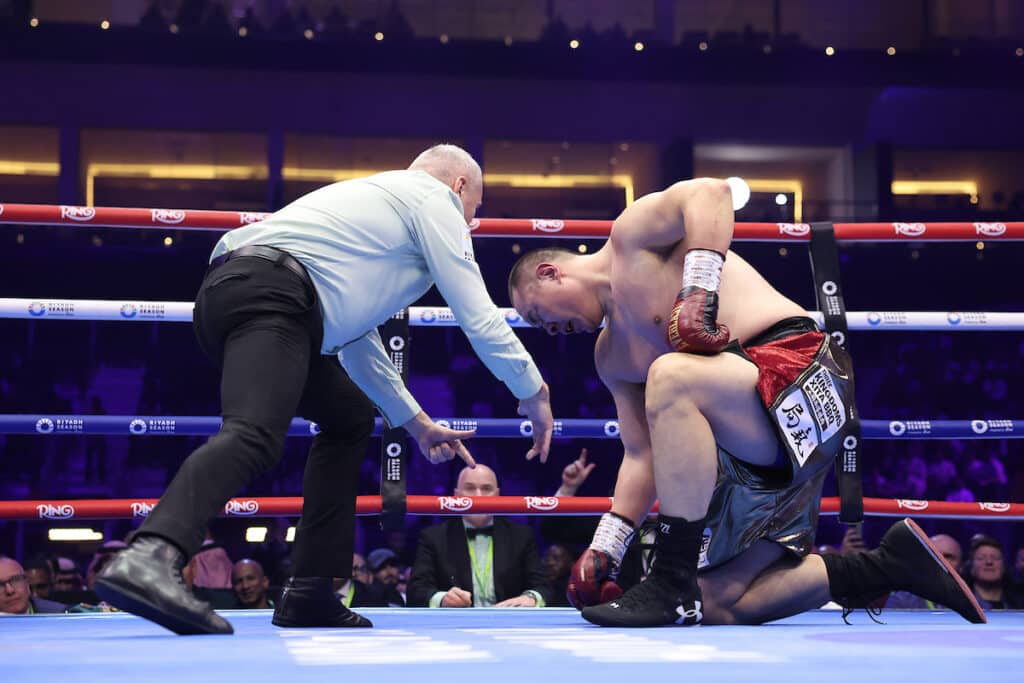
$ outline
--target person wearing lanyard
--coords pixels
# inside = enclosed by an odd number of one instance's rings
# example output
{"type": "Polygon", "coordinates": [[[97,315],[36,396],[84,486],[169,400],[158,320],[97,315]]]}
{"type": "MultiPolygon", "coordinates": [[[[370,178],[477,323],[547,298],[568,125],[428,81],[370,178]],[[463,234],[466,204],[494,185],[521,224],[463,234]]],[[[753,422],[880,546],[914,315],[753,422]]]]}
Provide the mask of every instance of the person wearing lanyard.
{"type": "MultiPolygon", "coordinates": [[[[541,565],[531,527],[487,515],[466,515],[426,529],[420,535],[416,556],[408,586],[408,606],[435,607],[543,607],[552,597],[541,565]]],[[[499,495],[500,491],[495,473],[489,466],[479,464],[474,468],[465,468],[460,472],[454,492],[455,496],[484,496],[499,495]]]]}

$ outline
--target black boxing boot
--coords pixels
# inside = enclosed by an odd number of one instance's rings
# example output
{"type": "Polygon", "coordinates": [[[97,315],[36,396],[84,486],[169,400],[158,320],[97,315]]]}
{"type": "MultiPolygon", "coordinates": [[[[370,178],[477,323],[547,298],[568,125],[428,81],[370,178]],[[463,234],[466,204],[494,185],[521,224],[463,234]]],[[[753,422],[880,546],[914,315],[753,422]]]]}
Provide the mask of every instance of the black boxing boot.
{"type": "Polygon", "coordinates": [[[867,608],[894,591],[905,591],[952,609],[971,623],[986,623],[987,619],[976,599],[961,577],[929,540],[926,534],[913,520],[906,518],[893,525],[885,534],[878,548],[872,551],[823,556],[833,599],[844,608],[844,618],[854,609],[867,608]]]}
{"type": "Polygon", "coordinates": [[[173,544],[157,536],[143,535],[134,540],[127,549],[117,554],[98,576],[94,590],[100,598],[121,610],[129,612],[154,622],[180,635],[219,634],[233,634],[233,627],[210,608],[209,604],[195,598],[184,581],[181,572],[186,562],[185,555],[173,544]]]}
{"type": "Polygon", "coordinates": [[[333,590],[332,577],[292,577],[286,581],[279,601],[275,608],[272,624],[282,627],[372,627],[372,622],[344,606],[333,590]]]}
{"type": "Polygon", "coordinates": [[[658,532],[654,552],[654,563],[648,578],[625,592],[621,597],[601,605],[586,607],[582,610],[583,619],[601,626],[630,627],[644,627],[674,625],[692,626],[700,624],[703,618],[701,593],[697,580],[697,567],[705,520],[690,521],[661,514],[658,519],[658,532]]]}

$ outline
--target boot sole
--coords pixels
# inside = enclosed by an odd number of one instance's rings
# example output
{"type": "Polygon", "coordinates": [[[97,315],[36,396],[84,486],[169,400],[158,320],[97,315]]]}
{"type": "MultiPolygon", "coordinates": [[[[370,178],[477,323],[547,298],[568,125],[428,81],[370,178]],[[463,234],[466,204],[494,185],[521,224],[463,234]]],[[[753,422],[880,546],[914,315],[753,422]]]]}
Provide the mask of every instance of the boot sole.
{"type": "Polygon", "coordinates": [[[317,623],[306,622],[280,617],[275,614],[272,619],[272,625],[284,628],[373,628],[372,622],[364,617],[360,619],[350,620],[356,623],[325,623],[321,622],[317,623]]]}
{"type": "Polygon", "coordinates": [[[234,633],[230,623],[226,622],[230,630],[226,632],[211,630],[205,625],[173,616],[154,607],[139,594],[108,583],[102,580],[97,580],[94,590],[100,598],[119,609],[126,611],[155,623],[179,635],[207,635],[212,634],[225,635],[234,633]]]}
{"type": "Polygon", "coordinates": [[[976,620],[965,616],[965,618],[972,623],[987,623],[987,618],[985,614],[973,593],[959,574],[931,542],[926,533],[910,518],[905,518],[903,522],[915,537],[928,552],[936,562],[940,564],[949,576],[955,580],[962,593],[969,601],[975,613],[976,620]]]}

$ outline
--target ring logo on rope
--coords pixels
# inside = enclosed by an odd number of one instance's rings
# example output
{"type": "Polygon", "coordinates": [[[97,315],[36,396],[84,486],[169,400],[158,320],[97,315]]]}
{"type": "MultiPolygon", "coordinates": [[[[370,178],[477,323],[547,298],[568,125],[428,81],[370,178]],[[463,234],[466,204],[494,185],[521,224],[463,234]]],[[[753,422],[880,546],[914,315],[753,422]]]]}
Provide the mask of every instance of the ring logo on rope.
{"type": "Polygon", "coordinates": [[[45,302],[40,302],[34,301],[29,304],[27,311],[30,315],[34,317],[40,317],[45,315],[47,308],[45,302]]]}
{"type": "Polygon", "coordinates": [[[781,235],[786,235],[796,237],[804,237],[810,233],[810,225],[802,223],[798,224],[788,223],[777,223],[781,235]]]}
{"type": "Polygon", "coordinates": [[[825,295],[829,296],[833,296],[838,292],[838,287],[834,281],[829,280],[822,283],[822,291],[825,295]]]}
{"type": "Polygon", "coordinates": [[[224,510],[227,515],[234,516],[252,516],[259,512],[259,504],[257,500],[251,499],[238,500],[232,499],[225,504],[224,510]]]}
{"type": "Polygon", "coordinates": [[[889,432],[892,436],[897,437],[901,436],[906,433],[907,428],[905,423],[901,421],[891,421],[889,424],[889,432]]]}
{"type": "Polygon", "coordinates": [[[843,445],[844,449],[849,450],[855,449],[858,445],[858,439],[853,435],[849,435],[844,438],[843,445]]]}
{"type": "Polygon", "coordinates": [[[867,316],[867,321],[869,325],[874,326],[881,324],[882,320],[882,315],[877,312],[869,312],[867,316]]]}
{"type": "Polygon", "coordinates": [[[180,210],[152,209],[151,214],[151,218],[153,222],[158,222],[164,224],[172,225],[179,224],[184,221],[186,215],[184,211],[180,210]]]}
{"type": "Polygon", "coordinates": [[[999,237],[1005,234],[1006,230],[1006,225],[1003,223],[983,223],[979,222],[973,224],[976,230],[976,234],[979,235],[989,237],[999,237]]]}
{"type": "Polygon", "coordinates": [[[389,346],[392,351],[398,352],[403,350],[406,344],[405,339],[402,337],[397,335],[389,338],[389,346]]]}
{"type": "Polygon", "coordinates": [[[36,507],[40,519],[51,519],[58,520],[71,518],[75,516],[75,510],[74,506],[67,504],[54,505],[48,504],[39,504],[36,507]]]}
{"type": "Polygon", "coordinates": [[[269,213],[257,212],[239,212],[239,220],[241,224],[245,225],[260,222],[270,215],[269,213]]]}
{"type": "Polygon", "coordinates": [[[46,418],[42,418],[36,421],[35,428],[38,434],[49,434],[54,431],[55,427],[53,420],[46,418]]]}
{"type": "Polygon", "coordinates": [[[954,326],[959,325],[962,321],[962,317],[960,313],[956,312],[951,312],[947,314],[947,320],[949,324],[954,326]]]}
{"type": "Polygon", "coordinates": [[[989,425],[987,421],[981,420],[971,420],[971,428],[973,432],[979,435],[985,434],[989,430],[989,425]]]}
{"type": "Polygon", "coordinates": [[[508,324],[513,325],[521,321],[521,317],[515,309],[507,309],[504,316],[505,320],[508,324]]]}
{"type": "Polygon", "coordinates": [[[929,507],[929,503],[927,500],[905,499],[897,499],[896,501],[898,508],[913,511],[924,511],[929,507]]]}
{"type": "Polygon", "coordinates": [[[155,506],[151,504],[143,501],[131,502],[131,514],[133,518],[144,518],[148,516],[155,506]]]}
{"type": "Polygon", "coordinates": [[[896,235],[898,236],[913,237],[919,237],[925,234],[926,230],[926,225],[923,223],[903,223],[897,222],[892,224],[896,235]]]}
{"type": "Polygon", "coordinates": [[[319,426],[316,422],[310,422],[308,426],[309,433],[315,436],[319,434],[321,430],[319,426]]]}
{"type": "Polygon", "coordinates": [[[130,303],[126,303],[121,306],[120,310],[120,314],[122,318],[128,319],[132,319],[137,315],[138,309],[134,304],[130,303]]]}
{"type": "Polygon", "coordinates": [[[541,511],[551,511],[556,509],[559,505],[559,499],[556,497],[541,497],[527,496],[524,498],[527,509],[531,509],[541,511]]]}
{"type": "Polygon", "coordinates": [[[980,502],[978,504],[980,509],[984,511],[998,513],[1004,513],[1010,511],[1011,505],[1008,503],[980,502]]]}
{"type": "Polygon", "coordinates": [[[69,206],[60,206],[61,211],[60,216],[62,220],[71,220],[77,222],[87,222],[92,220],[96,214],[95,208],[91,207],[69,206]]]}
{"type": "Polygon", "coordinates": [[[519,430],[521,435],[525,437],[530,437],[533,433],[533,427],[532,423],[528,420],[524,420],[520,423],[519,430]]]}
{"type": "Polygon", "coordinates": [[[831,336],[840,347],[845,347],[846,338],[845,333],[839,330],[834,330],[836,331],[831,332],[831,336]]]}
{"type": "Polygon", "coordinates": [[[463,496],[442,496],[438,498],[440,510],[445,510],[457,512],[465,512],[469,510],[473,507],[473,499],[463,496]]]}
{"type": "Polygon", "coordinates": [[[385,450],[388,457],[392,458],[396,458],[401,456],[403,451],[402,446],[396,442],[392,442],[387,445],[385,450]]]}
{"type": "Polygon", "coordinates": [[[129,424],[129,432],[134,435],[141,435],[147,433],[147,425],[145,421],[141,419],[133,419],[129,424]]]}
{"type": "Polygon", "coordinates": [[[612,438],[616,438],[620,435],[619,428],[619,423],[616,421],[606,421],[603,427],[604,433],[607,437],[612,438]]]}
{"type": "Polygon", "coordinates": [[[532,230],[547,233],[557,233],[562,231],[564,227],[564,220],[531,219],[532,230]]]}
{"type": "Polygon", "coordinates": [[[426,308],[421,311],[420,316],[420,322],[427,324],[434,322],[437,318],[436,310],[430,308],[426,308]]]}

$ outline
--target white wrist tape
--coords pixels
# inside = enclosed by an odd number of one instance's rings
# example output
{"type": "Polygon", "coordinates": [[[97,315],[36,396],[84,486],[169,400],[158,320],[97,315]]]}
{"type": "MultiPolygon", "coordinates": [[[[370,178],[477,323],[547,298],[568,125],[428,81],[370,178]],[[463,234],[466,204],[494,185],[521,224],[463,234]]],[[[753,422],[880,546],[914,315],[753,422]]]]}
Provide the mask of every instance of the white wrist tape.
{"type": "Polygon", "coordinates": [[[620,565],[627,548],[635,532],[634,528],[622,518],[609,512],[603,515],[595,532],[590,548],[604,553],[611,557],[616,567],[620,565]]]}
{"type": "Polygon", "coordinates": [[[713,292],[719,290],[721,274],[725,258],[720,254],[714,251],[702,249],[691,249],[686,254],[684,260],[682,284],[682,288],[697,287],[713,292]]]}

